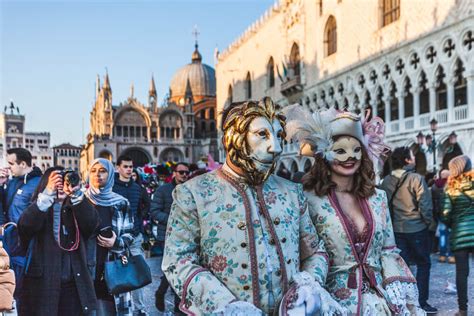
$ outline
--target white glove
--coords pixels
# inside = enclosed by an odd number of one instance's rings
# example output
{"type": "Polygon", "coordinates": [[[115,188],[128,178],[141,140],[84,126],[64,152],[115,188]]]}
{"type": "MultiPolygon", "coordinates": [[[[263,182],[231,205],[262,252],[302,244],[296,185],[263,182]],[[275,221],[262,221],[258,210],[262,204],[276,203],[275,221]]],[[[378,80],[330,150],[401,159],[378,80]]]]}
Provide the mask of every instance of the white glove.
{"type": "Polygon", "coordinates": [[[300,309],[303,304],[305,304],[305,315],[312,315],[318,311],[320,315],[324,316],[335,315],[346,315],[346,312],[331,296],[308,272],[301,272],[292,277],[297,286],[296,294],[297,294],[295,302],[292,305],[290,310],[300,309]]]}
{"type": "Polygon", "coordinates": [[[218,311],[215,311],[213,315],[217,315],[222,316],[220,315],[229,316],[263,316],[263,314],[261,310],[257,308],[252,304],[244,301],[236,301],[226,306],[222,309],[218,311]]]}
{"type": "Polygon", "coordinates": [[[289,310],[289,314],[293,310],[300,310],[301,306],[305,312],[305,315],[312,315],[319,311],[321,307],[321,302],[320,295],[316,292],[313,289],[310,285],[305,285],[298,287],[296,293],[297,297],[296,301],[292,304],[293,306],[289,310]]]}
{"type": "Polygon", "coordinates": [[[399,310],[396,316],[417,315],[423,315],[421,308],[419,308],[418,295],[418,289],[414,283],[410,283],[395,281],[387,285],[385,289],[389,298],[391,303],[397,306],[399,310]]]}

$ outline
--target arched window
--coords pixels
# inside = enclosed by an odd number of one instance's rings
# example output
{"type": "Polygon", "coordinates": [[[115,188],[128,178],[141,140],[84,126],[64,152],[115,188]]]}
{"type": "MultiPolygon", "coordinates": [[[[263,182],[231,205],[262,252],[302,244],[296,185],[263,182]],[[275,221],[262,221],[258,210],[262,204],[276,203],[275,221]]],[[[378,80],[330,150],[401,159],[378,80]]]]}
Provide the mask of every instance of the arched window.
{"type": "Polygon", "coordinates": [[[245,96],[247,100],[251,99],[252,97],[252,90],[251,77],[249,71],[246,76],[245,83],[245,96]]]}
{"type": "Polygon", "coordinates": [[[419,99],[420,101],[420,114],[430,113],[429,100],[429,91],[427,85],[427,79],[425,73],[422,71],[420,78],[419,86],[420,88],[420,95],[419,99]]]}
{"type": "Polygon", "coordinates": [[[436,97],[437,95],[436,102],[436,110],[442,110],[447,109],[447,88],[445,82],[444,83],[445,78],[445,74],[443,68],[439,66],[436,72],[436,97]]]}
{"type": "Polygon", "coordinates": [[[209,114],[210,112],[209,117],[209,119],[215,119],[215,110],[212,108],[211,107],[209,114]]]}
{"type": "Polygon", "coordinates": [[[412,96],[411,89],[412,87],[410,79],[407,77],[404,83],[403,93],[404,95],[404,118],[413,117],[414,113],[413,94],[412,96]]]}
{"type": "Polygon", "coordinates": [[[382,2],[382,26],[385,26],[399,19],[400,15],[400,0],[381,0],[382,2]]]}
{"type": "Polygon", "coordinates": [[[267,76],[268,88],[270,88],[274,87],[275,83],[274,63],[273,57],[270,57],[270,59],[267,65],[267,76]]]}
{"type": "Polygon", "coordinates": [[[292,69],[292,74],[290,71],[290,77],[293,77],[300,76],[300,54],[298,45],[295,43],[294,43],[291,49],[290,58],[290,69],[292,69]]]}
{"type": "Polygon", "coordinates": [[[337,27],[335,18],[332,16],[330,16],[327,21],[324,34],[325,56],[328,56],[333,54],[336,53],[337,49],[337,27]]]}
{"type": "Polygon", "coordinates": [[[379,86],[377,92],[376,96],[376,100],[377,116],[385,120],[385,110],[384,93],[382,87],[379,86]]]}
{"type": "Polygon", "coordinates": [[[229,85],[228,90],[228,98],[229,104],[233,102],[233,90],[232,85],[229,85]]]}
{"type": "Polygon", "coordinates": [[[455,81],[454,86],[455,91],[454,92],[454,106],[459,106],[466,105],[467,103],[467,81],[463,74],[465,70],[465,69],[461,60],[457,58],[454,74],[455,81]]]}
{"type": "Polygon", "coordinates": [[[396,94],[397,92],[397,88],[394,82],[392,80],[389,93],[390,107],[391,120],[394,121],[399,119],[398,102],[398,98],[396,94]]]}

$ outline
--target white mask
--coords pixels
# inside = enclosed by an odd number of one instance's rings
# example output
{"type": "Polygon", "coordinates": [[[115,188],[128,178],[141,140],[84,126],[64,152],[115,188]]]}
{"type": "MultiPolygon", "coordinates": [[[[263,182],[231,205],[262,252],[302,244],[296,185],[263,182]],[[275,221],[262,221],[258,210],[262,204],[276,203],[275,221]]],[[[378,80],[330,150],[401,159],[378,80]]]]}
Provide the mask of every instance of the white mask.
{"type": "Polygon", "coordinates": [[[360,143],[356,138],[348,136],[342,136],[335,141],[331,149],[331,155],[333,159],[340,162],[344,162],[350,159],[361,160],[362,156],[362,147],[360,143]]]}

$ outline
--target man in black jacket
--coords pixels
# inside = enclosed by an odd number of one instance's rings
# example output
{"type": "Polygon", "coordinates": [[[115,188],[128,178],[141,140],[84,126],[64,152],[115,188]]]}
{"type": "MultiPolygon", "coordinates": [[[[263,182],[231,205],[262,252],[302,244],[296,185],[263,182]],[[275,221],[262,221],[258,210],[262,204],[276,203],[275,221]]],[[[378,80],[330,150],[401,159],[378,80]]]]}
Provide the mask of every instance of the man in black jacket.
{"type": "MultiPolygon", "coordinates": [[[[173,201],[172,193],[176,185],[183,183],[188,180],[189,170],[187,163],[178,163],[174,168],[173,175],[173,179],[171,183],[168,183],[161,186],[155,191],[151,204],[151,209],[150,211],[152,220],[156,222],[158,227],[157,243],[164,249],[166,230],[168,219],[173,201]]],[[[165,309],[165,295],[169,285],[168,281],[164,275],[161,277],[161,282],[159,287],[155,294],[157,309],[163,312],[165,309]]],[[[180,300],[175,298],[175,311],[179,311],[178,304],[180,300]]]]}
{"type": "MultiPolygon", "coordinates": [[[[148,210],[141,210],[139,206],[141,205],[142,191],[141,187],[132,179],[133,167],[133,162],[131,157],[124,155],[120,155],[117,160],[117,169],[118,173],[116,174],[113,191],[123,196],[129,201],[131,210],[134,217],[134,231],[138,232],[130,248],[131,255],[140,255],[145,256],[142,248],[143,238],[142,234],[143,230],[143,216],[148,210]]],[[[143,287],[132,292],[132,296],[134,305],[134,315],[147,315],[146,310],[143,293],[143,287]]]]}

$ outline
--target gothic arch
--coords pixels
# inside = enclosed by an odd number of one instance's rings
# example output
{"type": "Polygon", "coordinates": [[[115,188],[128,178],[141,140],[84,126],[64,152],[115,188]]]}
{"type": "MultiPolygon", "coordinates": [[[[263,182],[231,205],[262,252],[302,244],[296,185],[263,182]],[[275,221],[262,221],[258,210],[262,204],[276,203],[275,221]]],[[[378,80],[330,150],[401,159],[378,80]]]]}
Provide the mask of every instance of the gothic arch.
{"type": "Polygon", "coordinates": [[[141,167],[152,161],[152,159],[150,153],[144,149],[139,147],[130,147],[122,151],[121,155],[126,155],[132,158],[133,163],[135,167],[141,167]]]}
{"type": "Polygon", "coordinates": [[[178,162],[183,161],[184,157],[184,156],[183,152],[179,149],[174,147],[168,147],[161,151],[160,156],[160,161],[162,162],[171,161],[178,162]]]}
{"type": "Polygon", "coordinates": [[[126,105],[121,107],[120,107],[114,115],[114,119],[113,120],[115,126],[115,122],[116,122],[124,115],[129,111],[133,111],[137,112],[141,115],[145,122],[147,127],[151,127],[151,119],[147,112],[144,108],[129,104],[126,105]]]}

